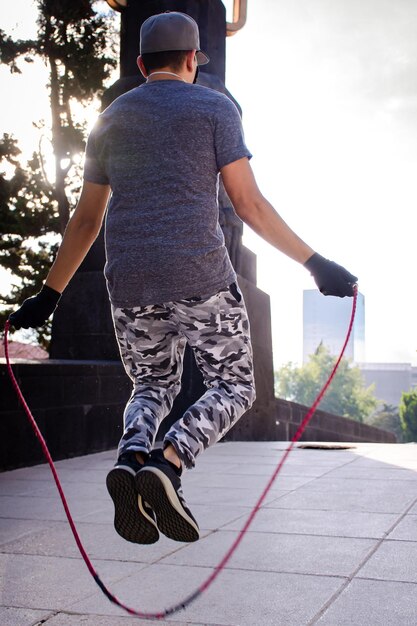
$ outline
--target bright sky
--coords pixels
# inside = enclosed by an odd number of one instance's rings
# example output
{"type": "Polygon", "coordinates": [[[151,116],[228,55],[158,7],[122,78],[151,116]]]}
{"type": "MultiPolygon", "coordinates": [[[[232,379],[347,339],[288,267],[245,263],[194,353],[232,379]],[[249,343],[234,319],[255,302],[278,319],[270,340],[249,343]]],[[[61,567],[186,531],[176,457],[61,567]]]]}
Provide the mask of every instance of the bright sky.
{"type": "MultiPolygon", "coordinates": [[[[227,42],[227,86],[242,107],[247,144],[254,155],[252,163],[261,190],[296,232],[315,249],[358,275],[360,290],[365,296],[366,322],[366,357],[369,362],[417,362],[416,285],[417,128],[417,4],[413,0],[249,0],[247,25],[227,42]]],[[[315,285],[304,269],[277,252],[247,230],[244,243],[258,254],[258,286],[271,295],[275,366],[288,361],[302,362],[302,291],[315,285]]],[[[45,117],[47,101],[41,78],[44,73],[29,66],[23,78],[10,77],[4,68],[0,68],[0,79],[7,97],[0,100],[0,132],[14,132],[28,150],[32,140],[31,121],[45,117]]],[[[2,20],[2,27],[9,32],[14,23],[19,23],[18,36],[31,36],[34,18],[32,0],[13,0],[2,20]]],[[[224,2],[230,10],[231,0],[224,2]]]]}

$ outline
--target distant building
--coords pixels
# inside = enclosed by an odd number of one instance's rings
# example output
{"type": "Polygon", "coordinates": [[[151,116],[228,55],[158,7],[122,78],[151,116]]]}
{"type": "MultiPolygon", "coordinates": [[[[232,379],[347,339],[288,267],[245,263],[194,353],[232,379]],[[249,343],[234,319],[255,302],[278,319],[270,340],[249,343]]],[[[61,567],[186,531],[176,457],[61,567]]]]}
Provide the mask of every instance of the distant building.
{"type": "Polygon", "coordinates": [[[382,402],[398,407],[400,403],[402,393],[410,391],[412,388],[417,387],[417,368],[408,363],[356,363],[362,373],[366,386],[375,385],[375,396],[382,402]]]}
{"type": "MultiPolygon", "coordinates": [[[[325,297],[316,289],[312,290],[304,290],[303,295],[303,363],[307,362],[310,356],[314,353],[322,342],[334,356],[339,354],[345,340],[352,311],[352,298],[341,298],[329,296],[325,297]]],[[[344,356],[353,361],[365,361],[365,305],[364,296],[359,292],[357,300],[357,306],[354,324],[351,337],[344,356]]]]}

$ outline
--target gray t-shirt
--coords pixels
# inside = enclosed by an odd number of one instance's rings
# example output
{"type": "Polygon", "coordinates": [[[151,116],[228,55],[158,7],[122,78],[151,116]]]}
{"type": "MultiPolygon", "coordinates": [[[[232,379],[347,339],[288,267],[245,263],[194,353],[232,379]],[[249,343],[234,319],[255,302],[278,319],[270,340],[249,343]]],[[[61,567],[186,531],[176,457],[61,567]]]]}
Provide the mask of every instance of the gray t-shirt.
{"type": "Polygon", "coordinates": [[[112,305],[131,307],[168,302],[186,298],[212,295],[236,279],[224,242],[223,234],[219,225],[218,192],[218,172],[222,167],[243,157],[252,157],[245,145],[239,113],[230,99],[211,89],[174,80],[161,80],[144,84],[117,98],[100,116],[87,142],[84,178],[89,182],[111,185],[112,194],[107,211],[105,230],[106,258],[105,274],[112,305]]]}

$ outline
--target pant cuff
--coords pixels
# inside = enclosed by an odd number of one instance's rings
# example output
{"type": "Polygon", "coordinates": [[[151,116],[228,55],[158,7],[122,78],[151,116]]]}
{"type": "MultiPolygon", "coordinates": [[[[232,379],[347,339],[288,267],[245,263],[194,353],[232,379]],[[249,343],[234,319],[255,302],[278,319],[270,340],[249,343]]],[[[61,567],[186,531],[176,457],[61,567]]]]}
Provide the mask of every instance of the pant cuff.
{"type": "Polygon", "coordinates": [[[195,461],[194,457],[188,454],[181,448],[176,440],[168,435],[164,438],[163,444],[164,450],[170,443],[174,448],[184,467],[188,469],[192,469],[195,465],[195,461]]]}

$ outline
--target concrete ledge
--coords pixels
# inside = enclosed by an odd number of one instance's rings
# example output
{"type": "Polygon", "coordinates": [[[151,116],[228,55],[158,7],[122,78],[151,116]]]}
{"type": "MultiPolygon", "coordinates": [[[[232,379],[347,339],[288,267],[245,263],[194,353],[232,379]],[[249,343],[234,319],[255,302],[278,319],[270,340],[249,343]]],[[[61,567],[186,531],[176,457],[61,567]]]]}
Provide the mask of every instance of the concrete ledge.
{"type": "MultiPolygon", "coordinates": [[[[303,441],[341,441],[387,443],[396,443],[396,437],[394,433],[367,425],[352,419],[334,415],[318,409],[306,429],[301,439],[303,441]]],[[[299,404],[276,398],[275,403],[278,426],[277,439],[290,440],[294,435],[305,416],[309,408],[299,404]]]]}
{"type": "MultiPolygon", "coordinates": [[[[112,361],[73,361],[57,360],[29,361],[19,360],[13,363],[15,375],[55,460],[93,453],[116,447],[122,432],[122,418],[124,407],[131,391],[131,384],[120,362],[112,361]]],[[[4,470],[37,464],[44,461],[40,446],[26,418],[11,384],[4,364],[0,364],[0,469],[4,470]]],[[[224,438],[229,441],[257,441],[288,440],[292,438],[308,409],[300,405],[282,400],[272,399],[268,406],[254,406],[224,438]]],[[[302,439],[313,441],[395,442],[395,436],[391,433],[318,410],[302,439]]],[[[179,415],[184,399],[178,398],[172,410],[179,415]]]]}

